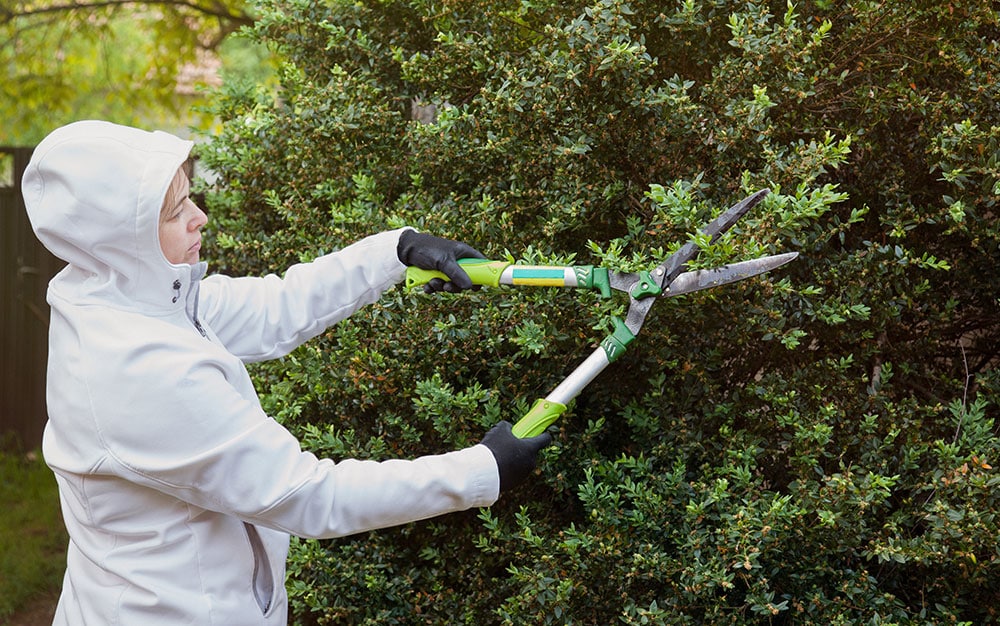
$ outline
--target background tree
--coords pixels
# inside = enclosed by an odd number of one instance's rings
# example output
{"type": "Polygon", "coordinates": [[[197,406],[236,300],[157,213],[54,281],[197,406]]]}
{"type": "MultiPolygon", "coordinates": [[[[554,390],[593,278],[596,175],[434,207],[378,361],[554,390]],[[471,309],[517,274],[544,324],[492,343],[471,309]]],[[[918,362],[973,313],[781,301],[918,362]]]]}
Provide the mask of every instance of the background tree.
{"type": "MultiPolygon", "coordinates": [[[[992,2],[769,2],[758,0],[458,2],[424,1],[330,2],[260,1],[252,36],[282,56],[280,97],[245,86],[227,88],[215,104],[222,131],[200,154],[219,176],[209,198],[219,269],[236,273],[278,270],[381,229],[406,224],[471,242],[489,255],[531,262],[592,263],[626,269],[649,267],[722,207],[763,186],[773,194],[732,236],[702,251],[705,265],[796,249],[800,260],[769,277],[658,304],[638,343],[558,421],[557,446],[546,452],[537,480],[492,508],[342,540],[294,542],[289,586],[300,623],[762,623],[839,624],[994,623],[998,606],[997,493],[998,230],[994,212],[998,193],[997,14],[992,2]]],[[[469,445],[500,417],[516,419],[591,350],[620,306],[589,294],[520,289],[431,298],[399,291],[282,361],[255,369],[265,407],[323,456],[405,457],[469,445]]]]}
{"type": "MultiPolygon", "coordinates": [[[[246,46],[231,42],[228,36],[254,20],[243,0],[175,1],[149,0],[98,0],[92,1],[34,0],[23,2],[5,2],[0,8],[0,120],[0,145],[33,145],[54,127],[80,118],[104,118],[124,124],[170,126],[183,130],[188,123],[207,126],[212,120],[194,114],[192,107],[200,103],[199,86],[216,82],[222,55],[226,55],[229,68],[246,75],[252,64],[267,63],[259,52],[251,62],[244,62],[246,46]]],[[[267,75],[251,71],[249,77],[262,82],[267,75]]]]}

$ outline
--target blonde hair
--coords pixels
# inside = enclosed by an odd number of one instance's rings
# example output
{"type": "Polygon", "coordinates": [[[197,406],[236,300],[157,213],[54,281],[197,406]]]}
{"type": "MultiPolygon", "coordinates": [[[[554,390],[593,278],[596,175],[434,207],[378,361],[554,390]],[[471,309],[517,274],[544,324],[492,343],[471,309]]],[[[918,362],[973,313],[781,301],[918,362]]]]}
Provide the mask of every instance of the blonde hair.
{"type": "Polygon", "coordinates": [[[185,182],[189,182],[185,167],[183,164],[175,173],[167,189],[161,205],[160,216],[161,222],[167,213],[174,206],[167,206],[180,190],[185,182]]]}

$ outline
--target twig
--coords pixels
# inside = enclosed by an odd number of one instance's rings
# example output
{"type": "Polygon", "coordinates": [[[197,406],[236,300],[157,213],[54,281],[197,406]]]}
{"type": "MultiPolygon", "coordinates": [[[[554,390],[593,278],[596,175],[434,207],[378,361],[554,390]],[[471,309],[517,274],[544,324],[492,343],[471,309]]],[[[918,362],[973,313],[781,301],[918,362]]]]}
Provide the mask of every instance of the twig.
{"type": "Polygon", "coordinates": [[[957,442],[964,420],[967,408],[967,397],[971,375],[969,371],[968,361],[966,355],[964,345],[959,339],[959,345],[962,355],[965,374],[965,379],[963,392],[962,409],[953,439],[953,443],[957,442]]]}

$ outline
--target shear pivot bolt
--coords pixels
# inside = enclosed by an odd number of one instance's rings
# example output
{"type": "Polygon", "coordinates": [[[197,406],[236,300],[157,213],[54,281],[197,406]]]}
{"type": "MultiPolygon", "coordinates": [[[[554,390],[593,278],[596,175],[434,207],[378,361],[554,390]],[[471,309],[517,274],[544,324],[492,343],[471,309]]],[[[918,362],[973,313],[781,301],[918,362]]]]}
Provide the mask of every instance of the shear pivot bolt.
{"type": "Polygon", "coordinates": [[[638,277],[639,279],[629,295],[638,300],[650,296],[657,296],[662,293],[662,289],[658,286],[658,282],[653,279],[648,271],[641,271],[638,277]]]}

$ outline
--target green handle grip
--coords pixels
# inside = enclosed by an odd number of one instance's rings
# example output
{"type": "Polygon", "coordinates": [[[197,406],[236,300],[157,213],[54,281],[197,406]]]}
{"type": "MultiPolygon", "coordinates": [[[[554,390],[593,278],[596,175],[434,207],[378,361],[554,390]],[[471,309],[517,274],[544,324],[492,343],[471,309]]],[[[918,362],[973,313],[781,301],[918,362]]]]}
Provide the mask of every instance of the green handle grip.
{"type": "MultiPolygon", "coordinates": [[[[495,261],[472,258],[458,259],[459,264],[475,285],[491,286],[495,287],[499,285],[499,279],[503,271],[511,263],[504,261],[495,261]]],[[[448,276],[441,272],[433,270],[426,270],[411,266],[406,269],[406,288],[411,289],[425,284],[434,278],[440,278],[446,281],[450,280],[448,276]]]]}
{"type": "Polygon", "coordinates": [[[561,415],[567,409],[566,405],[556,402],[543,399],[538,399],[528,412],[513,426],[512,431],[515,436],[519,438],[533,437],[539,435],[561,415]]]}
{"type": "MultiPolygon", "coordinates": [[[[487,260],[475,258],[458,259],[458,264],[465,270],[474,285],[498,287],[502,278],[507,285],[550,287],[565,287],[574,286],[581,289],[592,289],[600,291],[603,298],[610,298],[611,290],[608,269],[590,265],[576,266],[517,265],[510,262],[487,260]],[[505,272],[510,267],[512,272],[505,272]]],[[[424,285],[434,278],[450,280],[445,274],[439,271],[423,269],[411,266],[406,269],[406,286],[407,290],[424,285]]]]}

